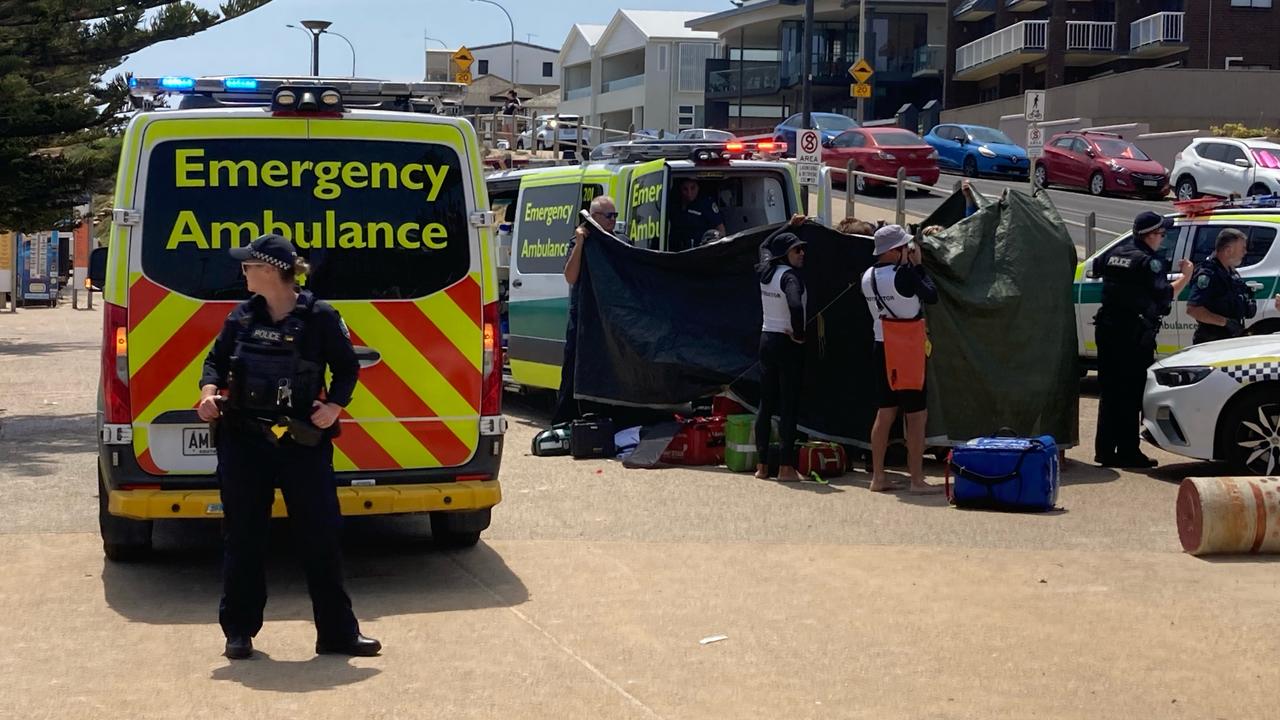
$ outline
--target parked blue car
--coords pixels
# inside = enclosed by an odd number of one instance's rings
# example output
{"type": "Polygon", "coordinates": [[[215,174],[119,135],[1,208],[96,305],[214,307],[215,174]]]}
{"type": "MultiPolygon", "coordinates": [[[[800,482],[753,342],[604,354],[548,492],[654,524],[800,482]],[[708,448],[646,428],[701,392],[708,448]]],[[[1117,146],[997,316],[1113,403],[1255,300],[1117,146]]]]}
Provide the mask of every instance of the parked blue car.
{"type": "MultiPolygon", "coordinates": [[[[860,127],[856,121],[846,116],[837,113],[813,112],[811,118],[814,129],[819,130],[821,134],[820,141],[824,144],[848,130],[860,127]]],[[[786,156],[794,157],[796,153],[797,131],[802,129],[803,115],[798,113],[793,115],[775,127],[774,132],[775,141],[786,142],[786,156]]]]}
{"type": "Polygon", "coordinates": [[[1026,179],[1029,171],[1029,161],[1025,149],[1017,144],[1000,130],[984,126],[953,124],[943,124],[935,127],[924,137],[925,141],[938,152],[940,169],[958,171],[969,177],[992,176],[1026,179]]]}

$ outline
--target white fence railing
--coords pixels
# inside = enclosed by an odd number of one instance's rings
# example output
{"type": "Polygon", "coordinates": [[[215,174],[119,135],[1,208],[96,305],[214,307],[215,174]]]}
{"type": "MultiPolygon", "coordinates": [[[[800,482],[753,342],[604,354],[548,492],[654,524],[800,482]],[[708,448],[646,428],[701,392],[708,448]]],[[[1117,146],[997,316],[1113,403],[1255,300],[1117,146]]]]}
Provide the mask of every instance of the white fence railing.
{"type": "Polygon", "coordinates": [[[1079,21],[1067,21],[1067,51],[1114,51],[1114,34],[1115,22],[1079,21]]]}
{"type": "Polygon", "coordinates": [[[601,93],[606,93],[619,90],[643,85],[645,80],[645,76],[641,74],[608,81],[602,82],[601,93]]]}
{"type": "Polygon", "coordinates": [[[1047,45],[1048,20],[1022,21],[956,49],[957,72],[962,72],[1005,55],[1026,50],[1044,50],[1047,45]]]}
{"type": "Polygon", "coordinates": [[[1184,12],[1160,12],[1131,23],[1131,49],[1136,49],[1147,45],[1164,42],[1179,43],[1183,42],[1184,12]]]}

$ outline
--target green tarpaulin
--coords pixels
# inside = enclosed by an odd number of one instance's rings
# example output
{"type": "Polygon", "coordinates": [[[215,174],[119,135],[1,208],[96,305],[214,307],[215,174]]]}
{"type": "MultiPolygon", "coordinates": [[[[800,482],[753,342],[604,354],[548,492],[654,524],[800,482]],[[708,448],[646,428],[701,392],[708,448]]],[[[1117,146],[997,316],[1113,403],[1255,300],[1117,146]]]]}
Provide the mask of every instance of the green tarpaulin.
{"type": "Polygon", "coordinates": [[[979,200],[980,210],[964,219],[964,201],[957,192],[920,226],[941,225],[947,228],[941,234],[923,237],[924,262],[939,291],[939,302],[925,309],[932,350],[929,368],[930,435],[942,434],[955,441],[993,434],[1006,427],[1021,435],[1053,435],[1062,446],[1078,444],[1079,365],[1072,289],[1077,252],[1060,216],[1045,192],[1033,196],[1011,189],[997,201],[979,200]]]}

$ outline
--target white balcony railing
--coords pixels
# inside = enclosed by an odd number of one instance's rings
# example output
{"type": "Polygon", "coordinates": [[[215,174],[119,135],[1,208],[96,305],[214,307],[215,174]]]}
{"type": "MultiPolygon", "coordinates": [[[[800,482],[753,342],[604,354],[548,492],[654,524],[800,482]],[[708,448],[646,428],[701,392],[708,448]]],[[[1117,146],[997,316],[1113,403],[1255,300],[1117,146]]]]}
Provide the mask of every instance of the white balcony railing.
{"type": "Polygon", "coordinates": [[[1030,50],[1041,51],[1046,49],[1048,21],[1039,20],[1035,21],[1022,21],[956,49],[956,71],[962,72],[1005,55],[1030,50]]]}
{"type": "Polygon", "coordinates": [[[1115,22],[1082,21],[1067,21],[1067,51],[1114,51],[1115,22]]]}
{"type": "Polygon", "coordinates": [[[590,85],[587,86],[564,90],[564,100],[572,100],[592,96],[592,89],[590,85]]]}
{"type": "Polygon", "coordinates": [[[1148,45],[1159,43],[1183,43],[1183,38],[1184,12],[1160,12],[1131,23],[1131,37],[1130,48],[1135,49],[1148,45]]]}

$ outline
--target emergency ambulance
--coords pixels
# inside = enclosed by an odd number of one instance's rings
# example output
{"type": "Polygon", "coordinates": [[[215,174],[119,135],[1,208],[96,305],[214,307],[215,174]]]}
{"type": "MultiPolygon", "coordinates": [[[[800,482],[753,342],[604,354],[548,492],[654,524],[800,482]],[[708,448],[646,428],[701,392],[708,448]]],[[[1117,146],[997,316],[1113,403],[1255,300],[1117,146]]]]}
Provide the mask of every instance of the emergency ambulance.
{"type": "MultiPolygon", "coordinates": [[[[465,120],[431,114],[461,89],[457,85],[306,78],[168,77],[132,81],[135,104],[150,106],[156,96],[181,97],[178,109],[137,113],[125,132],[115,192],[112,233],[105,257],[92,260],[105,302],[98,418],[100,526],[106,556],[114,560],[136,558],[150,548],[153,520],[221,517],[209,426],[197,419],[198,381],[205,355],[231,309],[248,295],[239,264],[227,252],[264,232],[288,237],[313,267],[303,286],[341,312],[360,361],[359,385],[341,417],[333,455],[343,515],[429,513],[433,536],[440,546],[472,546],[490,522],[491,508],[502,499],[498,476],[506,421],[501,414],[501,359],[497,287],[481,152],[473,127],[465,120]]],[[[287,513],[278,491],[272,515],[287,513]]]]}
{"type": "MultiPolygon", "coordinates": [[[[1238,271],[1253,292],[1257,305],[1257,316],[1245,322],[1247,333],[1254,335],[1272,334],[1280,330],[1280,314],[1276,310],[1272,299],[1280,290],[1280,249],[1275,242],[1280,228],[1280,201],[1274,197],[1258,197],[1233,202],[1208,199],[1176,203],[1175,227],[1169,230],[1159,251],[1167,267],[1176,269],[1179,259],[1188,259],[1194,264],[1201,263],[1214,253],[1216,238],[1223,229],[1232,228],[1242,231],[1248,239],[1246,256],[1238,271]]],[[[1111,247],[1130,238],[1131,233],[1125,233],[1077,266],[1074,285],[1074,292],[1079,354],[1085,367],[1096,367],[1097,351],[1093,319],[1101,305],[1102,280],[1094,265],[1111,247]]],[[[1186,302],[1192,290],[1189,286],[1176,298],[1171,312],[1164,320],[1157,336],[1157,355],[1161,357],[1173,354],[1190,345],[1198,322],[1187,314],[1186,302]]]]}
{"type": "MultiPolygon", "coordinates": [[[[782,150],[773,143],[656,141],[646,140],[599,145],[583,165],[502,171],[487,175],[489,201],[499,224],[499,275],[504,294],[508,367],[504,379],[508,389],[559,389],[567,315],[569,287],[562,274],[575,228],[583,222],[579,214],[598,195],[613,197],[620,217],[614,232],[636,246],[665,252],[669,246],[669,213],[680,182],[687,178],[697,181],[701,195],[717,202],[728,235],[760,226],[782,223],[803,209],[795,165],[771,157],[782,150]]],[[[822,222],[831,221],[823,212],[815,216],[822,222]]],[[[830,179],[825,178],[829,197],[830,179]]]]}

